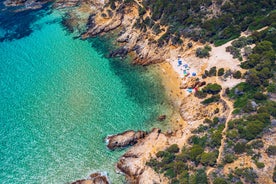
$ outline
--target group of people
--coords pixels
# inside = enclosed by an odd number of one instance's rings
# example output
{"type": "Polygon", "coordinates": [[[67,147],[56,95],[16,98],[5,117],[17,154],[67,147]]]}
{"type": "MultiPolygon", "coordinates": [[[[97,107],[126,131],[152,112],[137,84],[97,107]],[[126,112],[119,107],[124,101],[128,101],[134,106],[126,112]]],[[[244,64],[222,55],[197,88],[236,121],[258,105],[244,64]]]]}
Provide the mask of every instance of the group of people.
{"type": "MultiPolygon", "coordinates": [[[[194,72],[190,73],[190,71],[189,73],[190,68],[188,64],[183,64],[180,56],[178,56],[178,67],[181,67],[181,69],[183,72],[184,78],[189,77],[191,73],[192,77],[193,76],[196,76],[196,73],[194,72]]],[[[186,90],[190,93],[194,90],[190,88],[189,88],[186,90]]]]}

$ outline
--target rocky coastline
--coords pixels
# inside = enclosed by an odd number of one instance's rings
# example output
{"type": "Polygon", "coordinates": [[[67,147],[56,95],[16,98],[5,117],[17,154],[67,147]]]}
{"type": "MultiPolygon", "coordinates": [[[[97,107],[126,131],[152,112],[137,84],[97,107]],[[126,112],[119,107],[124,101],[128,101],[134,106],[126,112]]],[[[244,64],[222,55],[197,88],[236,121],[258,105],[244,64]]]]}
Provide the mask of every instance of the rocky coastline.
{"type": "MultiPolygon", "coordinates": [[[[129,130],[106,138],[107,148],[111,150],[121,149],[129,147],[125,154],[121,156],[116,164],[116,170],[120,173],[124,174],[128,183],[134,184],[139,183],[144,184],[169,183],[169,179],[163,175],[165,174],[155,172],[151,167],[147,166],[147,162],[152,158],[156,158],[157,153],[164,150],[174,143],[181,148],[189,143],[189,139],[193,134],[192,132],[202,124],[205,118],[213,119],[215,117],[220,117],[219,121],[224,122],[232,116],[232,104],[224,97],[225,91],[221,92],[221,98],[217,101],[207,106],[201,103],[202,100],[191,94],[185,94],[186,89],[195,88],[199,88],[209,83],[219,83],[224,89],[233,87],[243,80],[232,80],[229,82],[221,77],[211,77],[204,80],[200,80],[196,77],[181,79],[179,74],[183,75],[180,70],[175,80],[177,84],[173,83],[177,90],[168,89],[168,94],[179,103],[175,105],[178,116],[172,122],[180,125],[171,131],[164,133],[160,129],[154,128],[150,132],[129,130]]],[[[88,11],[90,15],[86,23],[87,29],[81,36],[82,39],[98,36],[108,33],[117,35],[117,49],[110,52],[109,57],[124,57],[127,55],[131,55],[135,64],[144,65],[157,64],[161,65],[160,69],[168,79],[172,76],[169,72],[175,72],[179,69],[174,65],[172,61],[178,58],[185,58],[192,69],[197,70],[199,76],[205,73],[203,72],[212,67],[216,66],[229,69],[236,69],[240,70],[239,61],[235,60],[230,57],[231,62],[222,62],[218,58],[223,57],[217,53],[224,54],[227,45],[213,49],[211,53],[211,57],[207,59],[199,59],[194,57],[196,48],[203,45],[184,37],[182,46],[177,46],[171,43],[162,47],[158,45],[157,41],[166,31],[166,27],[162,27],[160,34],[155,34],[149,29],[145,31],[135,28],[136,18],[139,17],[139,3],[133,3],[128,6],[116,2],[115,7],[111,7],[107,2],[99,0],[91,2],[76,0],[67,1],[63,0],[57,0],[54,5],[55,8],[62,8],[78,6],[80,10],[84,6],[89,6],[88,11]],[[165,62],[172,65],[169,70],[159,63],[165,62]]],[[[108,184],[109,182],[106,176],[97,173],[91,175],[88,179],[80,180],[74,182],[71,184],[108,184]]],[[[7,6],[11,6],[24,5],[25,0],[19,0],[12,3],[7,0],[7,6]]],[[[157,119],[161,121],[167,118],[164,114],[157,119]]],[[[221,146],[219,151],[223,154],[223,146],[221,146]]],[[[207,174],[212,171],[213,167],[208,169],[207,174]]],[[[73,23],[68,20],[68,24],[73,23]]],[[[220,153],[218,161],[222,155],[220,153]]]]}
{"type": "Polygon", "coordinates": [[[132,130],[129,130],[122,133],[120,133],[116,135],[108,136],[106,139],[107,143],[107,147],[111,150],[115,150],[117,148],[123,148],[129,146],[131,146],[135,144],[141,139],[145,138],[145,137],[147,134],[147,132],[143,131],[138,131],[136,132],[132,130]]]}
{"type": "Polygon", "coordinates": [[[110,184],[109,180],[106,173],[100,172],[95,172],[97,173],[93,173],[86,179],[77,180],[71,183],[72,184],[110,184]]]}

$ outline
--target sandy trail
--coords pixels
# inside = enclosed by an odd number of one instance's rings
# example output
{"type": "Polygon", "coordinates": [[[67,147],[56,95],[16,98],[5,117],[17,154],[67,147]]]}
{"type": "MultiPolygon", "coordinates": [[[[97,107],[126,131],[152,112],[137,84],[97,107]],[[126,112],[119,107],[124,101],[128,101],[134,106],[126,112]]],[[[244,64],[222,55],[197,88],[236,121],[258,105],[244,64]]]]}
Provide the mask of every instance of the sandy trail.
{"type": "Polygon", "coordinates": [[[232,117],[232,113],[234,109],[233,108],[233,103],[226,98],[221,94],[221,98],[227,105],[229,109],[229,112],[225,123],[225,127],[222,132],[222,136],[221,145],[219,149],[219,154],[217,160],[217,164],[221,164],[222,160],[222,156],[224,149],[226,137],[226,133],[228,129],[228,123],[231,119],[232,117]]]}

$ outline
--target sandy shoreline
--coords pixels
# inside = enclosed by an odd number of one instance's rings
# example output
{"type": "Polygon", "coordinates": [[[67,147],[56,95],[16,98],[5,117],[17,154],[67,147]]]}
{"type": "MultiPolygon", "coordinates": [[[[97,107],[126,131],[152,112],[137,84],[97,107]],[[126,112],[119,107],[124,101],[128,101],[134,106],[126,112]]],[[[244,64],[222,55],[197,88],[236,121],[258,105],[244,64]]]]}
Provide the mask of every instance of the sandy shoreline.
{"type": "Polygon", "coordinates": [[[166,97],[168,98],[169,102],[172,106],[172,113],[169,120],[169,125],[172,130],[177,130],[177,129],[185,127],[187,123],[184,121],[180,114],[179,110],[182,103],[182,99],[185,98],[185,92],[182,88],[181,90],[180,87],[182,81],[180,77],[179,76],[168,62],[164,62],[162,63],[156,64],[150,67],[153,71],[154,72],[158,74],[158,75],[161,79],[162,85],[164,86],[165,90],[166,97]]]}

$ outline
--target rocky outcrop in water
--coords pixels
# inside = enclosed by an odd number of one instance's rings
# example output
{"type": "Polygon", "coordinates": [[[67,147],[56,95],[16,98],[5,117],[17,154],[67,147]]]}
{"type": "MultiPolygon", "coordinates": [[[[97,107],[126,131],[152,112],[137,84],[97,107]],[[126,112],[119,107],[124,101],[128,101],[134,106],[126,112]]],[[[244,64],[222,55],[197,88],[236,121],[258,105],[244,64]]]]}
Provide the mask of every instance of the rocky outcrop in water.
{"type": "Polygon", "coordinates": [[[116,135],[108,136],[106,139],[108,143],[107,146],[109,149],[113,150],[117,148],[120,148],[136,144],[140,138],[141,139],[144,138],[147,134],[147,132],[143,131],[138,131],[136,132],[132,130],[130,130],[116,135]]]}
{"type": "Polygon", "coordinates": [[[110,52],[109,57],[125,57],[128,53],[128,49],[124,47],[120,47],[122,48],[119,48],[115,50],[110,52]]]}
{"type": "Polygon", "coordinates": [[[152,184],[157,183],[168,183],[166,178],[158,174],[150,167],[146,166],[146,162],[150,159],[152,155],[156,154],[157,151],[162,150],[167,146],[168,142],[168,138],[165,134],[161,133],[160,129],[155,128],[143,139],[129,150],[121,157],[116,166],[119,171],[124,173],[128,182],[133,184],[140,183],[152,184]]]}
{"type": "Polygon", "coordinates": [[[26,0],[7,0],[3,3],[7,6],[19,6],[23,5],[28,1],[26,0]]]}
{"type": "Polygon", "coordinates": [[[70,183],[73,184],[108,184],[110,183],[106,175],[106,174],[98,172],[96,173],[94,173],[90,175],[88,179],[77,180],[77,181],[70,183]]]}
{"type": "Polygon", "coordinates": [[[6,0],[5,2],[4,0],[4,5],[8,7],[10,6],[15,7],[20,7],[20,9],[18,10],[14,10],[18,12],[21,11],[32,9],[38,9],[42,8],[42,5],[48,2],[53,1],[51,0],[6,0]]]}
{"type": "Polygon", "coordinates": [[[54,8],[61,9],[61,8],[74,7],[79,5],[81,1],[82,0],[57,0],[54,5],[54,8]]]}
{"type": "Polygon", "coordinates": [[[95,20],[93,19],[90,20],[93,22],[89,22],[89,23],[91,27],[86,33],[81,36],[84,38],[92,37],[104,32],[108,32],[115,29],[121,25],[123,17],[123,14],[116,14],[115,16],[108,20],[105,20],[103,17],[103,20],[100,20],[100,25],[99,23],[95,23],[95,20]]]}

